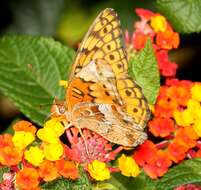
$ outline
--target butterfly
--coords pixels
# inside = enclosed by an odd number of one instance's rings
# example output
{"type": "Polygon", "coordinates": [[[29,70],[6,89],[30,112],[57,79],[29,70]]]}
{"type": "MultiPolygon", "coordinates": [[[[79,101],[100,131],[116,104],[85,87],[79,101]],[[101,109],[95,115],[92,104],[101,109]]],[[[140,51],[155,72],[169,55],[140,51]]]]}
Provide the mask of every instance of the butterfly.
{"type": "Polygon", "coordinates": [[[120,22],[117,14],[112,8],[106,8],[97,17],[84,38],[78,50],[69,79],[69,83],[66,91],[66,95],[64,104],[56,103],[53,106],[53,113],[56,113],[64,118],[66,124],[71,123],[66,127],[74,126],[80,129],[86,128],[97,133],[109,141],[116,144],[122,145],[125,147],[134,147],[144,142],[148,135],[143,131],[150,116],[149,107],[140,87],[128,76],[128,63],[127,56],[121,41],[122,32],[120,26],[120,22]]]}

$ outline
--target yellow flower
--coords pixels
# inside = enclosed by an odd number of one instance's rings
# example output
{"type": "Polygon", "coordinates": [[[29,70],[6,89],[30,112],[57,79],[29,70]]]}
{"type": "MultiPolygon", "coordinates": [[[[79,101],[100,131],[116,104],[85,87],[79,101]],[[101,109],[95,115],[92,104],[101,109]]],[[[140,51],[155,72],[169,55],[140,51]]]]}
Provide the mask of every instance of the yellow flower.
{"type": "Polygon", "coordinates": [[[35,139],[34,135],[30,132],[20,131],[16,131],[12,139],[13,142],[15,146],[16,147],[22,150],[23,149],[34,141],[35,139]]]}
{"type": "Polygon", "coordinates": [[[138,166],[133,158],[129,156],[125,156],[123,153],[122,155],[118,160],[119,168],[123,176],[124,175],[130,177],[130,176],[135,177],[140,173],[140,170],[138,166]]]}
{"type": "Polygon", "coordinates": [[[64,133],[65,129],[64,126],[60,123],[61,122],[57,120],[59,119],[54,118],[56,119],[52,119],[48,121],[44,124],[44,128],[47,128],[53,130],[55,134],[58,138],[60,136],[64,133]]]}
{"type": "Polygon", "coordinates": [[[195,113],[195,111],[199,110],[201,107],[200,106],[200,102],[196,101],[198,100],[191,99],[189,101],[188,99],[187,105],[187,109],[193,113],[195,113]]]}
{"type": "Polygon", "coordinates": [[[200,138],[201,136],[201,120],[199,120],[195,122],[193,126],[192,124],[192,126],[194,130],[200,138]]]}
{"type": "Polygon", "coordinates": [[[47,143],[56,143],[60,142],[59,138],[56,134],[55,131],[50,128],[41,128],[43,129],[39,129],[37,133],[38,138],[47,143]]]}
{"type": "Polygon", "coordinates": [[[97,180],[102,181],[110,178],[110,172],[108,168],[107,168],[105,163],[103,162],[97,161],[99,160],[95,160],[90,164],[88,164],[88,172],[90,173],[91,177],[97,180]]]}
{"type": "Polygon", "coordinates": [[[44,124],[44,128],[38,130],[37,134],[38,138],[47,143],[58,143],[60,142],[59,137],[60,136],[64,133],[65,129],[63,125],[56,119],[52,119],[48,121],[44,124]]]}
{"type": "Polygon", "coordinates": [[[60,80],[59,82],[59,86],[63,86],[65,88],[69,87],[68,86],[68,81],[64,80],[60,80]]]}
{"type": "Polygon", "coordinates": [[[149,108],[153,114],[155,112],[155,108],[154,105],[149,104],[149,106],[148,104],[149,108]]]}
{"type": "Polygon", "coordinates": [[[157,16],[152,16],[151,19],[151,23],[150,23],[155,32],[164,32],[166,30],[167,26],[167,22],[165,17],[160,15],[155,15],[157,16]]]}
{"type": "Polygon", "coordinates": [[[173,114],[175,120],[177,124],[178,125],[183,126],[185,126],[183,127],[188,126],[194,122],[194,117],[192,113],[187,109],[181,112],[176,110],[173,114]]]}
{"type": "Polygon", "coordinates": [[[196,83],[196,84],[193,85],[191,89],[192,98],[200,102],[201,102],[201,84],[196,83]]]}
{"type": "Polygon", "coordinates": [[[43,161],[44,157],[43,151],[38,147],[32,147],[34,146],[30,147],[30,149],[25,151],[25,159],[30,163],[35,166],[39,166],[43,161]]]}
{"type": "Polygon", "coordinates": [[[43,147],[44,154],[46,159],[50,161],[55,161],[60,159],[60,158],[63,154],[63,146],[59,143],[51,144],[47,144],[45,143],[43,147]]]}

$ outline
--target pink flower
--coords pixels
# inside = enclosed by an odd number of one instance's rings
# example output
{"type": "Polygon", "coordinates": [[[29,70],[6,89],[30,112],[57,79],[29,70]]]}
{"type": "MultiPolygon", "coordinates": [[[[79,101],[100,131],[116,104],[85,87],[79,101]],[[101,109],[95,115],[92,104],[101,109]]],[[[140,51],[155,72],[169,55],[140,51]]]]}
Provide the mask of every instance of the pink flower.
{"type": "Polygon", "coordinates": [[[122,150],[121,146],[117,148],[114,150],[112,150],[112,144],[111,144],[106,140],[102,137],[94,132],[89,131],[91,130],[86,129],[82,130],[82,135],[80,136],[78,128],[71,128],[66,131],[66,133],[67,137],[70,143],[70,146],[65,146],[65,151],[66,157],[85,166],[89,163],[90,163],[94,160],[98,160],[102,162],[109,162],[110,160],[114,160],[117,154],[122,150]]]}
{"type": "Polygon", "coordinates": [[[14,174],[9,172],[10,173],[4,173],[3,176],[3,180],[0,184],[0,189],[3,190],[13,190],[14,188],[14,182],[13,184],[14,178],[14,174]]]}

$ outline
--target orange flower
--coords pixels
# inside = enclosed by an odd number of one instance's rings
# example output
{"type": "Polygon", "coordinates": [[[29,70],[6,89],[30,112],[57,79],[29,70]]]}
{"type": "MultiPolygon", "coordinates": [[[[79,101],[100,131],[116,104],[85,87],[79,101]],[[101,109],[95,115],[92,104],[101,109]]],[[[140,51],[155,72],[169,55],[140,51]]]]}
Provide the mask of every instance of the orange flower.
{"type": "Polygon", "coordinates": [[[29,168],[25,167],[17,173],[16,178],[16,183],[19,187],[23,189],[27,189],[31,190],[35,188],[39,185],[39,175],[36,169],[32,168],[29,168]]]}
{"type": "Polygon", "coordinates": [[[11,146],[9,147],[13,146],[12,137],[10,134],[2,134],[4,135],[0,135],[0,148],[8,146],[11,146]]]}
{"type": "Polygon", "coordinates": [[[77,168],[74,162],[70,161],[67,161],[63,159],[62,160],[56,161],[56,166],[58,171],[60,175],[64,176],[65,178],[69,178],[74,180],[78,178],[79,177],[79,173],[77,168]]]}
{"type": "Polygon", "coordinates": [[[37,188],[33,188],[29,189],[31,188],[27,189],[20,189],[23,190],[43,190],[39,187],[35,187],[37,188]]]}
{"type": "Polygon", "coordinates": [[[27,121],[23,120],[19,121],[16,123],[15,124],[13,127],[13,130],[16,131],[20,131],[31,132],[34,136],[35,134],[37,129],[35,129],[37,128],[33,126],[33,124],[27,121]]]}
{"type": "Polygon", "coordinates": [[[192,127],[188,126],[190,127],[180,128],[179,129],[176,134],[175,138],[175,142],[179,145],[186,147],[186,149],[188,149],[192,148],[196,146],[196,139],[198,139],[198,137],[194,130],[193,131],[192,127]]]}
{"type": "Polygon", "coordinates": [[[56,179],[59,175],[56,168],[55,164],[53,162],[46,160],[40,165],[39,170],[39,174],[42,179],[43,177],[43,180],[47,182],[48,181],[50,181],[56,179]]]}
{"type": "Polygon", "coordinates": [[[167,97],[171,98],[175,98],[173,99],[176,100],[179,105],[186,106],[189,99],[190,99],[191,95],[190,91],[188,87],[184,87],[180,85],[176,86],[172,86],[167,89],[166,92],[167,97]]]}
{"type": "Polygon", "coordinates": [[[149,130],[154,136],[158,137],[158,136],[162,137],[166,137],[172,133],[173,131],[174,133],[175,127],[174,129],[174,124],[173,120],[169,118],[164,118],[156,117],[148,123],[149,129],[149,130]]]}
{"type": "Polygon", "coordinates": [[[189,150],[184,146],[180,145],[176,142],[173,141],[172,143],[168,145],[168,157],[173,161],[176,163],[177,163],[185,158],[187,150],[189,150]]]}
{"type": "Polygon", "coordinates": [[[179,34],[173,31],[171,27],[168,25],[167,29],[163,32],[158,32],[156,38],[156,43],[160,48],[170,50],[174,48],[177,48],[179,44],[180,40],[179,38],[179,34]]]}
{"type": "Polygon", "coordinates": [[[16,147],[7,146],[0,149],[0,162],[2,165],[11,166],[17,165],[17,164],[22,160],[23,152],[16,148],[16,147]]]}
{"type": "Polygon", "coordinates": [[[149,164],[144,165],[144,167],[143,167],[146,173],[153,179],[155,179],[162,176],[167,172],[169,167],[172,163],[170,159],[168,158],[167,153],[161,150],[160,150],[158,151],[157,152],[157,159],[151,163],[149,164]]]}
{"type": "Polygon", "coordinates": [[[178,104],[173,98],[169,98],[166,93],[168,88],[167,86],[161,86],[160,88],[159,95],[157,99],[157,101],[155,105],[155,110],[154,115],[157,117],[165,117],[167,118],[172,117],[173,113],[173,112],[176,108],[177,110],[178,104]]]}

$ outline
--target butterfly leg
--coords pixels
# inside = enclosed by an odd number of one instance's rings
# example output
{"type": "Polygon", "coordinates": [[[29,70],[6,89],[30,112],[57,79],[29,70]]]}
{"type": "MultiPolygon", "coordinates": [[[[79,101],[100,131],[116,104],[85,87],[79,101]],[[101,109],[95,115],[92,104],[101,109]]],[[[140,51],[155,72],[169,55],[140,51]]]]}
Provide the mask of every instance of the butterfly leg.
{"type": "Polygon", "coordinates": [[[67,122],[67,121],[64,120],[63,122],[65,127],[65,130],[73,126],[72,124],[67,122]]]}
{"type": "Polygon", "coordinates": [[[85,146],[86,151],[88,158],[90,155],[89,154],[89,150],[87,145],[86,140],[82,132],[81,128],[78,127],[79,131],[80,134],[83,139],[85,146]]]}

